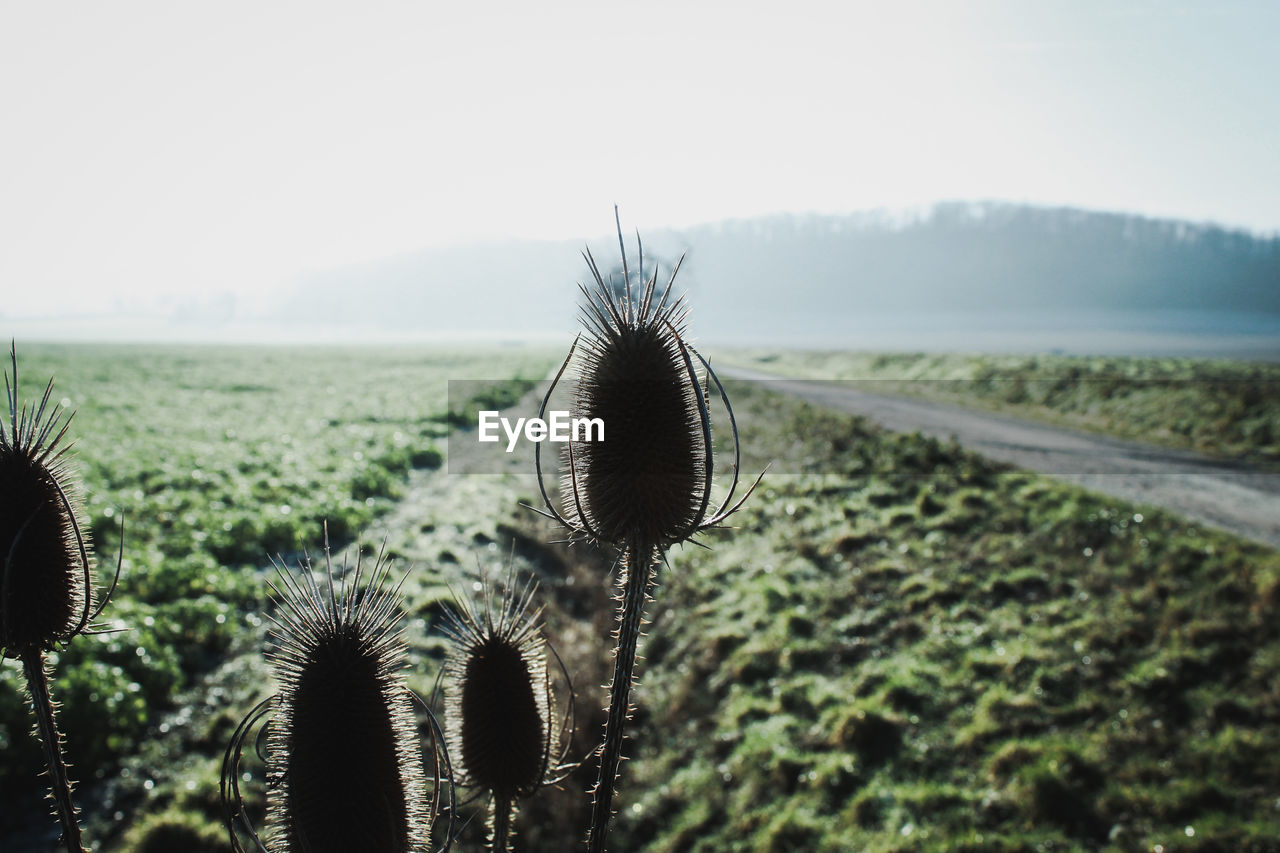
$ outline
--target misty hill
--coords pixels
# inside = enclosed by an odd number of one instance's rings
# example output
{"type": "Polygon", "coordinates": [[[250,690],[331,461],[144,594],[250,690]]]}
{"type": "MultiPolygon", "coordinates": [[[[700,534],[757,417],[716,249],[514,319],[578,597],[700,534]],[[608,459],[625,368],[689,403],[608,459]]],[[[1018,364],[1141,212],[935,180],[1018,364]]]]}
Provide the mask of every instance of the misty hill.
{"type": "MultiPolygon", "coordinates": [[[[997,203],[947,203],[911,219],[884,214],[770,216],[644,234],[646,249],[664,268],[684,250],[688,254],[680,276],[696,312],[699,338],[799,340],[812,333],[829,336],[877,317],[912,315],[1042,314],[1046,316],[1161,313],[1224,314],[1280,320],[1280,239],[1209,225],[1120,214],[997,203]]],[[[510,243],[429,250],[311,276],[300,282],[281,314],[297,322],[362,322],[393,330],[507,333],[520,336],[568,331],[574,327],[574,283],[587,275],[579,241],[510,243]]],[[[616,237],[587,241],[606,272],[617,262],[616,237]]]]}

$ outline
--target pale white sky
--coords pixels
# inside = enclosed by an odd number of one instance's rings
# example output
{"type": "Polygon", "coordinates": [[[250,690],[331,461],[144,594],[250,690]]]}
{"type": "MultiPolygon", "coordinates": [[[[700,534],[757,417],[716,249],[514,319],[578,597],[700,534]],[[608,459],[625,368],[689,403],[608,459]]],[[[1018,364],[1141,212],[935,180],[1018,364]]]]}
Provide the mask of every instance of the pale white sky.
{"type": "Polygon", "coordinates": [[[649,228],[782,211],[843,212],[956,199],[999,199],[1130,211],[1274,231],[1280,228],[1279,2],[1115,0],[878,2],[522,2],[453,3],[93,2],[0,2],[0,318],[152,306],[189,295],[231,292],[250,305],[302,273],[429,246],[502,237],[579,238],[608,232],[617,201],[629,227],[649,228]]]}

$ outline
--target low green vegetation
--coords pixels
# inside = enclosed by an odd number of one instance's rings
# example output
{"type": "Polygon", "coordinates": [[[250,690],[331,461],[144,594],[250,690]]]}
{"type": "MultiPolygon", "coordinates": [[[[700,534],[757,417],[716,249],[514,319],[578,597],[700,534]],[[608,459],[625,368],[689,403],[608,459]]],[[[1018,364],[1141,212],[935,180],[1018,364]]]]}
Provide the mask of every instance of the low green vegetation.
{"type": "Polygon", "coordinates": [[[743,387],[733,391],[745,448],[777,459],[761,495],[742,510],[736,535],[674,557],[644,652],[647,662],[638,702],[644,714],[629,771],[643,793],[622,809],[618,849],[661,851],[827,851],[1256,850],[1280,849],[1280,759],[1280,554],[1027,472],[1010,471],[930,438],[881,432],[857,418],[829,413],[743,387]]]}
{"type": "MultiPolygon", "coordinates": [[[[143,750],[167,770],[192,743],[169,737],[168,719],[187,702],[212,705],[224,696],[200,696],[214,671],[262,640],[265,586],[259,571],[275,556],[291,563],[303,550],[318,548],[322,522],[338,550],[397,505],[411,471],[440,467],[449,420],[447,380],[546,372],[554,357],[521,350],[146,347],[21,345],[18,350],[21,399],[30,401],[53,375],[56,401],[76,413],[69,433],[75,442],[74,465],[84,486],[88,526],[97,550],[99,586],[109,583],[125,529],[120,585],[103,619],[112,631],[76,640],[54,656],[53,693],[63,706],[59,718],[81,786],[100,780],[116,787],[122,768],[129,774],[129,761],[143,750]]],[[[19,668],[6,665],[0,671],[0,797],[18,806],[0,813],[0,834],[32,808],[42,813],[39,745],[31,735],[19,668]]],[[[208,731],[193,735],[210,757],[222,753],[229,719],[211,715],[208,731]]],[[[87,803],[89,822],[103,818],[87,803]]]]}
{"type": "Polygon", "coordinates": [[[450,400],[447,422],[450,426],[462,429],[474,429],[478,422],[479,412],[505,409],[513,405],[537,384],[537,379],[519,376],[502,380],[480,381],[470,381],[458,384],[459,398],[450,400]]]}
{"type": "Polygon", "coordinates": [[[756,368],[791,378],[870,380],[867,390],[916,396],[1012,413],[1073,427],[1266,464],[1280,463],[1280,365],[1205,359],[995,355],[917,354],[804,351],[737,351],[721,357],[724,363],[756,368]]]}

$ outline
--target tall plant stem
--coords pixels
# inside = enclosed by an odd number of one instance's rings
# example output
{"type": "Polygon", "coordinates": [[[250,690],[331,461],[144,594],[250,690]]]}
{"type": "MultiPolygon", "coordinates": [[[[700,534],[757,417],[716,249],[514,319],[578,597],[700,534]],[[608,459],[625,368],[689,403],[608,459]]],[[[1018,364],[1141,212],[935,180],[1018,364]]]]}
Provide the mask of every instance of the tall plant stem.
{"type": "Polygon", "coordinates": [[[71,783],[62,754],[60,737],[56,727],[54,707],[51,699],[43,652],[37,648],[29,648],[22,653],[24,670],[31,696],[39,736],[43,746],[50,777],[51,794],[63,829],[62,839],[68,853],[85,853],[81,841],[81,833],[71,795],[71,783]]]}
{"type": "Polygon", "coordinates": [[[630,695],[643,612],[653,581],[653,574],[658,548],[648,543],[632,542],[626,550],[625,559],[626,574],[621,605],[613,680],[610,689],[610,699],[599,773],[596,784],[588,846],[590,853],[603,853],[611,816],[615,782],[618,775],[625,724],[630,711],[630,695]]]}
{"type": "Polygon", "coordinates": [[[508,853],[512,813],[512,801],[505,798],[495,798],[493,806],[494,810],[491,845],[490,849],[496,853],[508,853]]]}

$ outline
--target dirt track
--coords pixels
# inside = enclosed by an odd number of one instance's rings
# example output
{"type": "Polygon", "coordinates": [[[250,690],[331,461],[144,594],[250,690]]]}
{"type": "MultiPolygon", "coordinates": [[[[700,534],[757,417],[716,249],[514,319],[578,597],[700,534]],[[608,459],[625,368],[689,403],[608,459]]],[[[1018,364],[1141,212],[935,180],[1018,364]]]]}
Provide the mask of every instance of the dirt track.
{"type": "Polygon", "coordinates": [[[921,433],[943,439],[953,439],[963,446],[995,460],[1058,477],[1102,493],[1166,509],[1280,549],[1280,474],[1259,471],[1240,463],[1062,428],[942,403],[885,395],[863,390],[869,383],[785,379],[753,370],[725,367],[717,369],[721,376],[767,382],[770,387],[837,410],[864,416],[890,430],[921,433]]]}

